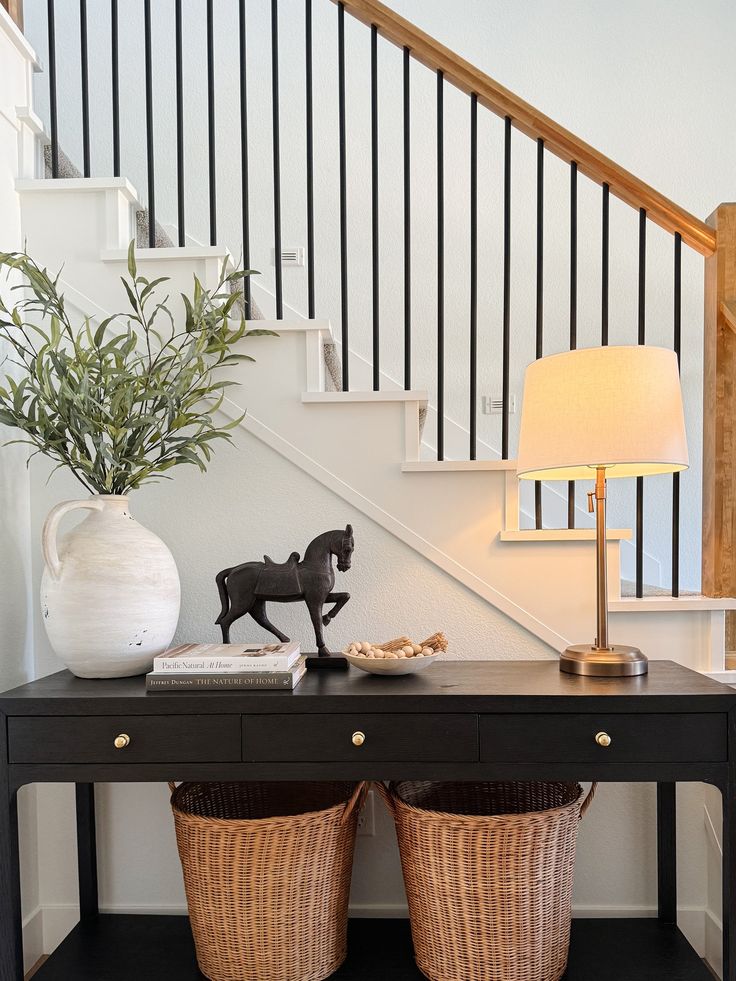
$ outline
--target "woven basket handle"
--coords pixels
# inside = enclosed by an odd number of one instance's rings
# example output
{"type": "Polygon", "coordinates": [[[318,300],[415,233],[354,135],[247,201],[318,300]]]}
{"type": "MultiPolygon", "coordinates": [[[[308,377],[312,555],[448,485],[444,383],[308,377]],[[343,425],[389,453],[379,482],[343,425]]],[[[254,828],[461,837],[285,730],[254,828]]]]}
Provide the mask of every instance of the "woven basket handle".
{"type": "Polygon", "coordinates": [[[593,800],[597,789],[598,784],[597,782],[593,782],[588,793],[583,802],[580,809],[580,819],[582,820],[593,800]]]}
{"type": "Polygon", "coordinates": [[[378,781],[373,784],[374,786],[389,811],[393,815],[395,815],[395,807],[393,798],[391,792],[384,782],[378,781]]]}
{"type": "Polygon", "coordinates": [[[366,781],[361,781],[356,786],[350,798],[347,802],[340,820],[341,824],[345,823],[356,808],[359,811],[363,804],[369,788],[369,783],[366,781]]]}

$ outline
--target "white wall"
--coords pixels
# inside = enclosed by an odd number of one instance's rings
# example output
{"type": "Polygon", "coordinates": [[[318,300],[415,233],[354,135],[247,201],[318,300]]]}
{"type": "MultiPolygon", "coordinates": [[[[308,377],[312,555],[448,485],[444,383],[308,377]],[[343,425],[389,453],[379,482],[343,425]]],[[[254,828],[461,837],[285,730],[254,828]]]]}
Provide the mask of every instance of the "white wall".
{"type": "MultiPolygon", "coordinates": [[[[13,446],[0,449],[0,552],[3,564],[2,587],[0,591],[0,627],[3,639],[3,653],[0,659],[0,691],[11,688],[34,678],[33,647],[33,601],[31,593],[31,558],[30,483],[25,461],[27,454],[22,446],[13,446]]],[[[0,250],[14,250],[22,247],[18,200],[14,190],[14,180],[18,176],[19,152],[27,134],[15,108],[29,105],[33,53],[25,43],[4,9],[0,7],[0,187],[0,250]]],[[[28,937],[36,942],[36,948],[29,953],[28,966],[41,950],[38,919],[35,915],[39,904],[38,865],[36,851],[36,788],[23,788],[19,798],[19,818],[22,864],[22,913],[29,926],[28,937]]],[[[13,282],[0,277],[0,297],[9,304],[13,282]]],[[[4,427],[0,427],[0,443],[16,436],[4,427]]],[[[0,359],[9,355],[4,345],[0,343],[0,359]]]]}
{"type": "MultiPolygon", "coordinates": [[[[724,0],[579,4],[568,0],[466,2],[449,9],[441,0],[395,0],[395,9],[688,209],[703,217],[734,194],[731,163],[736,137],[722,121],[730,117],[736,70],[730,57],[736,28],[730,7],[724,0]],[[714,62],[719,65],[719,85],[709,83],[714,62]]],[[[449,418],[467,426],[468,354],[468,100],[448,86],[445,98],[446,158],[446,407],[449,418]]],[[[315,64],[316,281],[318,314],[340,323],[337,188],[336,6],[328,0],[314,2],[315,64]]],[[[435,82],[426,68],[413,66],[414,384],[435,394],[435,82]]],[[[357,354],[370,358],[369,31],[347,17],[347,70],[351,345],[357,354]]],[[[401,136],[401,55],[392,45],[380,42],[382,367],[397,380],[402,374],[401,136]]],[[[479,313],[479,395],[500,395],[502,195],[502,121],[480,110],[479,313]]],[[[251,183],[252,261],[268,286],[273,284],[272,245],[270,75],[270,4],[263,0],[248,3],[248,65],[251,183]]],[[[303,4],[297,0],[280,3],[283,245],[305,245],[303,4]]],[[[683,249],[683,374],[693,468],[682,477],[682,587],[699,588],[702,259],[683,249]]],[[[218,224],[220,241],[241,251],[237,41],[237,4],[222,0],[215,3],[218,224]]],[[[517,133],[513,141],[513,193],[511,390],[520,402],[522,370],[534,355],[534,242],[535,146],[517,133]]],[[[208,241],[204,0],[185,4],[185,121],[188,234],[208,241]]],[[[176,224],[173,2],[154,4],[154,63],[157,214],[162,223],[176,224]]],[[[548,157],[546,171],[545,351],[561,350],[568,344],[568,168],[548,157]]],[[[120,6],[123,171],[146,197],[141,2],[129,0],[120,6]]],[[[636,341],[637,214],[614,200],[611,204],[611,341],[617,344],[636,341]]],[[[598,342],[600,275],[600,190],[580,177],[578,345],[598,342]]],[[[111,173],[109,14],[107,4],[94,4],[89,9],[93,173],[111,173]]],[[[60,139],[77,164],[81,161],[77,3],[58,0],[57,15],[60,139]]],[[[650,224],[648,236],[647,337],[652,343],[672,343],[672,238],[650,224]]],[[[670,480],[648,481],[645,506],[645,549],[661,561],[663,586],[670,581],[670,480]]],[[[611,521],[618,526],[632,526],[634,487],[627,481],[610,499],[611,521]]],[[[31,0],[26,5],[27,31],[42,52],[45,46],[45,3],[31,0]]],[[[285,299],[297,309],[306,310],[305,270],[285,270],[285,299]]],[[[500,417],[480,416],[478,433],[489,455],[500,447],[500,417]]],[[[42,115],[46,105],[45,81],[40,80],[37,94],[42,115]]],[[[513,451],[518,414],[511,419],[513,451]]]]}

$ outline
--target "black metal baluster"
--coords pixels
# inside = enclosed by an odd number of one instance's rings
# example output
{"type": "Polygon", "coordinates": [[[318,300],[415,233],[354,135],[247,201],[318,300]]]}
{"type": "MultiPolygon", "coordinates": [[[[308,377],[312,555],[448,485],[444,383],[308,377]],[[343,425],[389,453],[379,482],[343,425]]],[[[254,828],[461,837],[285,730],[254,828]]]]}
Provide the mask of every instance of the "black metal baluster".
{"type": "Polygon", "coordinates": [[[154,146],[153,131],[153,92],[152,69],[151,16],[151,0],[144,0],[144,41],[145,75],[146,129],[148,204],[148,242],[150,248],[154,248],[156,241],[155,195],[154,146]]]}
{"type": "Polygon", "coordinates": [[[87,0],[80,0],[80,50],[81,72],[82,122],[83,152],[83,174],[86,179],[91,175],[89,113],[89,79],[88,46],[87,0]]]}
{"type": "Polygon", "coordinates": [[[411,114],[410,79],[410,49],[404,46],[403,53],[403,160],[404,250],[404,388],[409,391],[411,387],[411,130],[410,126],[411,114]]]}
{"type": "Polygon", "coordinates": [[[607,346],[609,341],[609,250],[610,232],[609,217],[610,189],[608,183],[603,183],[602,188],[602,245],[601,268],[602,273],[601,286],[601,346],[607,346]]]}
{"type": "Polygon", "coordinates": [[[313,131],[313,39],[312,16],[312,0],[305,0],[305,53],[306,62],[305,75],[306,97],[306,183],[307,235],[307,274],[308,318],[315,319],[315,283],[314,250],[315,235],[314,222],[314,154],[313,131]]]}
{"type": "Polygon", "coordinates": [[[474,461],[477,456],[477,294],[478,279],[477,275],[478,215],[478,191],[477,187],[478,153],[477,122],[477,94],[471,93],[470,146],[470,385],[469,408],[469,458],[474,461]]]}
{"type": "Polygon", "coordinates": [[[645,330],[646,323],[645,290],[646,268],[646,212],[645,208],[639,208],[639,255],[638,278],[638,335],[637,342],[640,346],[646,343],[645,330]]]}
{"type": "Polygon", "coordinates": [[[279,46],[278,23],[278,0],[271,1],[272,53],[272,101],[273,119],[272,123],[274,210],[274,242],[276,318],[283,319],[283,286],[281,224],[281,176],[280,153],[280,116],[279,93],[279,46]]]}
{"type": "Polygon", "coordinates": [[[444,458],[444,318],[445,294],[444,271],[444,73],[438,70],[437,75],[437,287],[437,459],[441,462],[444,458]]]}
{"type": "Polygon", "coordinates": [[[177,181],[177,204],[178,243],[181,248],[186,245],[185,220],[184,165],[184,133],[183,110],[183,87],[182,0],[176,0],[175,9],[175,73],[176,95],[176,143],[177,181]]]}
{"type": "Polygon", "coordinates": [[[217,241],[216,171],[216,131],[215,108],[215,79],[214,56],[214,19],[213,0],[207,0],[207,24],[206,28],[207,42],[208,123],[208,172],[209,194],[209,213],[210,245],[216,245],[217,241]]]}
{"type": "Polygon", "coordinates": [[[111,78],[112,100],[112,125],[113,147],[113,176],[120,176],[120,120],[119,97],[119,33],[118,0],[111,0],[111,78]]]}
{"type": "MultiPolygon", "coordinates": [[[[680,473],[674,473],[672,489],[672,542],[671,551],[672,563],[671,576],[673,597],[679,597],[680,522],[680,473]]],[[[682,239],[680,233],[675,233],[674,242],[674,349],[677,356],[679,369],[681,353],[681,269],[682,239]]]]}
{"type": "MultiPolygon", "coordinates": [[[[570,181],[570,311],[569,342],[570,350],[575,350],[577,346],[577,212],[577,177],[578,171],[577,164],[574,160],[571,164],[570,181]]],[[[568,528],[573,529],[575,525],[575,482],[571,480],[568,484],[568,528]]]]}
{"type": "MultiPolygon", "coordinates": [[[[645,334],[646,315],[645,302],[646,270],[646,211],[643,207],[639,209],[639,261],[638,284],[638,344],[642,345],[646,343],[645,334]]],[[[636,597],[641,598],[643,594],[643,521],[644,499],[644,477],[636,477],[636,580],[635,587],[636,597]]]]}
{"type": "Polygon", "coordinates": [[[380,298],[379,265],[379,143],[378,116],[378,31],[376,25],[371,25],[371,160],[372,182],[371,194],[372,204],[371,232],[372,238],[372,381],[374,391],[380,390],[380,298]]]}
{"type": "Polygon", "coordinates": [[[504,143],[504,197],[503,262],[503,312],[502,347],[502,459],[509,459],[509,419],[510,397],[510,296],[511,274],[511,118],[507,116],[505,120],[504,143]]]}
{"type": "MultiPolygon", "coordinates": [[[[544,141],[540,137],[537,141],[537,177],[536,200],[537,207],[536,224],[536,338],[535,355],[536,359],[543,357],[543,309],[544,289],[543,266],[544,222],[544,141]]],[[[541,481],[535,481],[534,487],[535,501],[535,527],[540,530],[543,526],[542,499],[542,485],[541,481]]]]}
{"type": "MultiPolygon", "coordinates": [[[[246,64],[247,66],[246,0],[239,0],[239,65],[240,87],[239,97],[240,105],[241,198],[242,260],[244,269],[250,269],[250,229],[249,206],[249,164],[248,141],[247,84],[246,64]]],[[[251,290],[250,277],[244,279],[244,297],[246,317],[251,317],[251,290]]]]}
{"type": "Polygon", "coordinates": [[[56,179],[59,175],[59,152],[58,129],[57,93],[56,80],[56,44],[55,21],[55,9],[54,0],[47,1],[48,57],[49,99],[51,142],[51,176],[56,179]]]}
{"type": "Polygon", "coordinates": [[[345,52],[344,3],[338,3],[338,106],[339,128],[340,238],[341,325],[342,391],[349,391],[349,324],[347,252],[347,181],[346,138],[345,64],[345,52]]]}

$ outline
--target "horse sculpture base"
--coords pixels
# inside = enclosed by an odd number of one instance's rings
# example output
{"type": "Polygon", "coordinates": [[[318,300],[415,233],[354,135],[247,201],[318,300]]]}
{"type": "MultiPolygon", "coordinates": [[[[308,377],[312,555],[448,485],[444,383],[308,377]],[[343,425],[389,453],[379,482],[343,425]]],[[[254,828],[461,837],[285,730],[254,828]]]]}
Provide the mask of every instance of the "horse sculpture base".
{"type": "Polygon", "coordinates": [[[341,655],[330,654],[326,656],[312,655],[306,656],[305,661],[307,670],[320,669],[347,670],[349,667],[349,663],[345,657],[341,655]]]}

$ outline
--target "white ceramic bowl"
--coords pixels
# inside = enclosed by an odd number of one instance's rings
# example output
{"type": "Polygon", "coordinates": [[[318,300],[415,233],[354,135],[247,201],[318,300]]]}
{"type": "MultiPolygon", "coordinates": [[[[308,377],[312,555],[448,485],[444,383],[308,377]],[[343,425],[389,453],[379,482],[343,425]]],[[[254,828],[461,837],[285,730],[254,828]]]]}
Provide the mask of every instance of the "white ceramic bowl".
{"type": "Polygon", "coordinates": [[[397,658],[393,659],[373,658],[345,653],[344,655],[350,664],[368,673],[380,675],[406,675],[418,672],[428,667],[438,659],[439,654],[425,655],[421,657],[397,658]]]}

